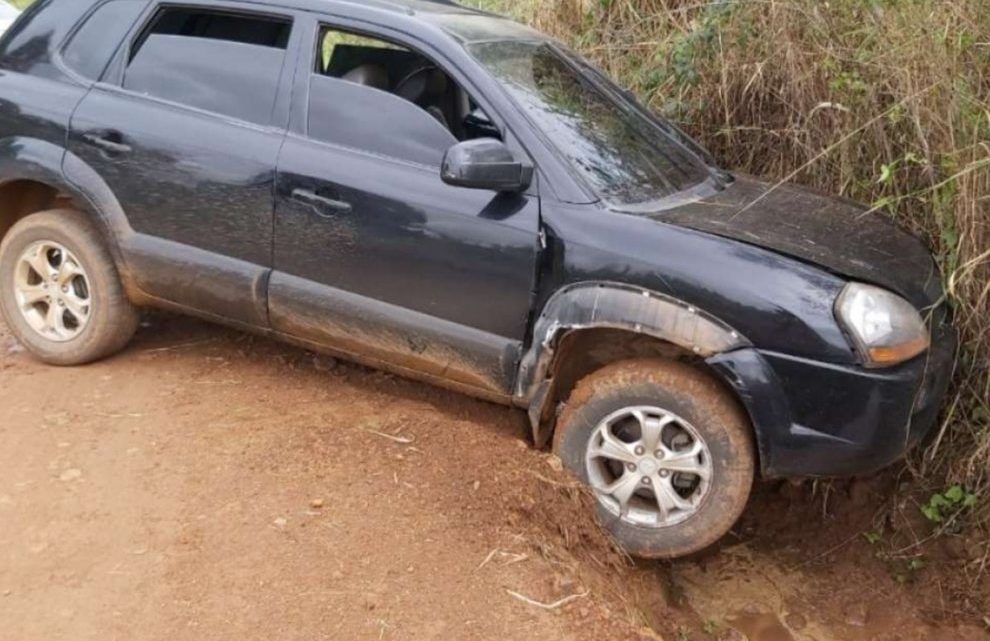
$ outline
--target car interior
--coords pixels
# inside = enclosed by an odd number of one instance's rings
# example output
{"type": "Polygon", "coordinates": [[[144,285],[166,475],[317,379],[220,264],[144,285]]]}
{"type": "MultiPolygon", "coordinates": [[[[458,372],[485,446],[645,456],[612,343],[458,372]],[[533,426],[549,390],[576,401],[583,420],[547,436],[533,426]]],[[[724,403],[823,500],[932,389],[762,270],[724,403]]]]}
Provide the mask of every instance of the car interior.
{"type": "Polygon", "coordinates": [[[422,108],[461,141],[483,137],[501,138],[500,132],[464,90],[440,68],[423,55],[390,42],[326,28],[321,36],[322,56],[318,57],[318,73],[388,92],[411,102],[422,108]]]}

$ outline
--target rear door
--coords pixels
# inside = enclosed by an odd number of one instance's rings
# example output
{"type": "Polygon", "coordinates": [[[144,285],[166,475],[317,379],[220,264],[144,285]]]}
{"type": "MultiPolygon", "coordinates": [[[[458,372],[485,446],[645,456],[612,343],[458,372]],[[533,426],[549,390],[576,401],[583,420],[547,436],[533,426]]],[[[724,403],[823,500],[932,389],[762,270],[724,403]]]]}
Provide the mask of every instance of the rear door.
{"type": "Polygon", "coordinates": [[[70,148],[105,180],[118,199],[135,233],[122,241],[128,266],[141,289],[151,295],[229,320],[260,326],[268,325],[264,283],[272,263],[273,190],[277,155],[285,134],[290,79],[284,71],[291,68],[292,17],[235,3],[189,3],[181,5],[154,5],[72,117],[70,148]]]}
{"type": "MultiPolygon", "coordinates": [[[[342,25],[324,23],[312,30],[321,40],[302,50],[320,52],[313,61],[302,61],[294,92],[294,120],[279,159],[275,228],[275,267],[269,286],[271,323],[276,330],[344,351],[376,364],[429,375],[479,391],[503,395],[510,391],[526,330],[536,272],[540,204],[536,193],[506,194],[448,186],[440,179],[440,164],[445,150],[457,143],[454,99],[468,95],[441,91],[444,82],[430,73],[415,76],[424,65],[407,67],[407,54],[381,54],[365,24],[365,41],[350,45],[350,70],[320,61],[328,43],[355,41],[342,25]],[[409,87],[424,78],[437,89],[431,99],[430,87],[409,87]],[[363,59],[354,47],[369,49],[363,59]],[[390,68],[388,58],[402,62],[390,68]]],[[[390,51],[415,49],[410,43],[382,36],[390,51]]],[[[449,82],[459,82],[454,71],[438,64],[449,82]]]]}

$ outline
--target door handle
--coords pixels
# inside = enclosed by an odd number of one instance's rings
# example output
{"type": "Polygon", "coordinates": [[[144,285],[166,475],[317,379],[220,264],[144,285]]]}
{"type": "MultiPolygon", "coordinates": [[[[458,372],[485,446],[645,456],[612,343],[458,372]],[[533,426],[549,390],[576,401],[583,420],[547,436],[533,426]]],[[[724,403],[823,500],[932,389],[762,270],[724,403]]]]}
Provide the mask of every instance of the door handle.
{"type": "Polygon", "coordinates": [[[346,214],[351,213],[352,207],[350,203],[319,195],[315,191],[301,188],[297,188],[292,191],[292,198],[297,201],[314,207],[319,215],[326,211],[341,214],[346,214]]]}
{"type": "Polygon", "coordinates": [[[123,137],[117,132],[103,132],[99,133],[87,133],[82,136],[83,140],[92,145],[100,148],[112,153],[121,154],[130,152],[132,150],[131,146],[120,141],[123,137]]]}

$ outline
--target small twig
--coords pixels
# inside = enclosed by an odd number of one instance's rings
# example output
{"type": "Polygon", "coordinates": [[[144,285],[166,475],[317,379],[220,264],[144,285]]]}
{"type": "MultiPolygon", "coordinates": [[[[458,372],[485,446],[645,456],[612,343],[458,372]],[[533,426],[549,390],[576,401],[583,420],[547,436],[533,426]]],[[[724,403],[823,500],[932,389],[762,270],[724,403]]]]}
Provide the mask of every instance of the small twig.
{"type": "Polygon", "coordinates": [[[141,352],[147,354],[165,352],[178,350],[215,342],[217,339],[209,338],[211,339],[206,339],[177,344],[175,345],[157,348],[147,349],[141,352]]]}
{"type": "Polygon", "coordinates": [[[587,597],[591,591],[587,591],[569,596],[549,604],[536,601],[514,591],[506,589],[506,591],[509,595],[533,606],[546,610],[555,610],[579,599],[587,597]]]}
{"type": "Polygon", "coordinates": [[[408,445],[414,442],[414,437],[404,437],[392,435],[378,431],[368,429],[364,430],[370,433],[403,445],[408,445]]]}
{"type": "Polygon", "coordinates": [[[495,548],[491,551],[475,570],[480,570],[489,563],[497,556],[502,557],[508,557],[509,559],[502,564],[505,566],[511,565],[525,561],[529,558],[527,554],[518,554],[495,548]]]}
{"type": "Polygon", "coordinates": [[[795,566],[790,570],[797,570],[806,567],[815,563],[821,559],[831,554],[852,542],[864,534],[862,532],[858,532],[836,545],[828,549],[809,560],[808,560],[795,566]]]}
{"type": "Polygon", "coordinates": [[[961,512],[956,512],[951,515],[933,532],[922,538],[918,538],[912,543],[890,552],[891,558],[903,558],[907,556],[914,550],[933,540],[943,535],[949,530],[956,520],[961,514],[961,512]]]}
{"type": "Polygon", "coordinates": [[[480,570],[492,560],[496,554],[501,551],[498,549],[493,549],[486,557],[478,566],[475,570],[480,570]]]}
{"type": "Polygon", "coordinates": [[[529,473],[536,477],[539,480],[553,486],[568,489],[575,489],[585,487],[576,482],[568,483],[559,482],[548,478],[534,471],[529,470],[529,473]]]}

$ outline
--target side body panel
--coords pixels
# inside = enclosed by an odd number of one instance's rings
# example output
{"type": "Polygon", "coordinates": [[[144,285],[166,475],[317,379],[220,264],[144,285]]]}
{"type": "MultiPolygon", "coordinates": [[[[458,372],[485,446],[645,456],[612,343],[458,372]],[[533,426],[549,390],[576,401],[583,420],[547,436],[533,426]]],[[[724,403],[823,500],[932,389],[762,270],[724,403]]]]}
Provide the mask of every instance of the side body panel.
{"type": "Polygon", "coordinates": [[[258,127],[107,87],[97,85],[77,109],[72,121],[69,150],[92,167],[107,181],[125,208],[134,231],[264,266],[270,264],[272,233],[272,194],[276,158],[284,133],[280,129],[258,127]],[[114,139],[127,150],[118,152],[102,148],[90,142],[96,135],[114,139]]]}
{"type": "Polygon", "coordinates": [[[579,206],[544,203],[543,218],[548,236],[548,248],[542,268],[540,309],[558,288],[577,282],[622,282],[662,294],[702,310],[736,330],[747,341],[762,348],[839,363],[854,364],[857,360],[833,317],[832,304],[846,281],[813,267],[760,248],[630,215],[615,213],[596,206],[579,206]]]}
{"type": "MultiPolygon", "coordinates": [[[[535,193],[507,194],[449,186],[441,181],[438,153],[435,166],[369,153],[360,149],[360,136],[348,131],[349,146],[307,138],[310,64],[302,63],[297,74],[290,131],[279,160],[275,226],[275,269],[268,287],[272,327],[277,331],[400,370],[418,372],[465,387],[480,395],[509,400],[532,306],[539,242],[539,199],[535,193]]],[[[464,85],[455,65],[433,50],[434,60],[464,85]]],[[[413,48],[426,47],[408,35],[389,33],[390,38],[413,48]]],[[[352,26],[346,19],[327,16],[323,20],[338,27],[352,26]]],[[[364,116],[370,133],[376,125],[376,113],[364,116]]]]}
{"type": "MultiPolygon", "coordinates": [[[[175,305],[224,321],[255,328],[268,327],[267,285],[272,259],[275,166],[288,118],[288,99],[277,101],[269,125],[256,124],[123,89],[121,85],[131,46],[157,7],[152,5],[127,36],[127,41],[111,61],[102,82],[95,84],[72,118],[69,152],[106,182],[126,212],[129,233],[118,238],[131,284],[148,302],[175,305]]],[[[288,97],[300,38],[295,28],[285,53],[280,94],[288,97]]],[[[227,2],[205,3],[192,1],[191,6],[259,11],[258,6],[227,2]]]]}
{"type": "Polygon", "coordinates": [[[537,198],[452,187],[441,182],[438,168],[415,166],[367,156],[362,153],[293,137],[287,141],[280,160],[276,219],[275,270],[520,342],[525,334],[536,266],[538,202],[537,198]],[[304,188],[322,190],[350,207],[347,211],[335,210],[294,200],[292,191],[304,188]]]}
{"type": "Polygon", "coordinates": [[[96,2],[96,0],[37,0],[24,13],[12,27],[0,37],[0,59],[3,69],[37,78],[44,78],[58,81],[66,79],[65,69],[58,63],[56,50],[69,34],[71,30],[96,2]]]}
{"type": "MultiPolygon", "coordinates": [[[[739,343],[695,351],[733,389],[753,421],[764,476],[836,476],[870,472],[893,462],[930,430],[951,374],[956,335],[948,324],[933,320],[931,352],[904,364],[879,371],[861,367],[834,318],[832,306],[846,281],[825,271],[754,246],[669,225],[587,207],[544,205],[544,215],[550,240],[543,267],[541,296],[551,298],[545,309],[552,312],[557,293],[590,282],[634,284],[707,313],[740,337],[739,343]]],[[[551,318],[538,320],[533,341],[540,341],[558,330],[551,318]]],[[[524,393],[527,376],[521,377],[519,390],[524,393]]],[[[534,342],[534,354],[542,350],[534,342]]]]}
{"type": "Polygon", "coordinates": [[[70,76],[56,61],[55,51],[75,23],[92,3],[63,0],[41,0],[34,5],[0,39],[0,184],[19,179],[42,180],[46,175],[53,182],[60,181],[62,157],[70,116],[89,88],[70,76]]]}
{"type": "Polygon", "coordinates": [[[69,119],[76,106],[85,95],[88,88],[73,82],[53,80],[42,77],[35,77],[0,69],[0,137],[9,145],[6,156],[17,152],[27,140],[41,141],[64,148],[69,119]]]}
{"type": "Polygon", "coordinates": [[[122,205],[135,235],[126,240],[123,248],[137,285],[148,295],[180,303],[238,321],[265,326],[264,303],[256,299],[256,282],[270,270],[275,163],[283,133],[225,121],[220,117],[154,101],[114,89],[98,87],[82,102],[73,119],[69,150],[104,179],[122,205]],[[88,143],[91,136],[111,136],[130,149],[119,154],[88,143]]]}
{"type": "MultiPolygon", "coordinates": [[[[611,292],[579,307],[585,316],[608,317],[596,308],[625,290],[640,288],[651,299],[671,302],[673,313],[664,313],[660,306],[652,305],[653,312],[644,315],[631,300],[623,305],[630,314],[625,330],[652,334],[707,359],[710,365],[735,391],[752,417],[765,473],[774,473],[783,454],[775,450],[782,437],[790,432],[796,419],[790,399],[773,367],[753,346],[781,352],[807,362],[827,361],[851,371],[857,369],[855,357],[833,317],[832,302],[844,286],[843,280],[794,260],[755,247],[631,215],[618,214],[598,207],[543,203],[548,245],[541,264],[540,308],[544,312],[535,325],[533,343],[525,359],[517,390],[518,397],[536,401],[530,409],[536,435],[540,433],[536,422],[545,416],[542,395],[547,387],[539,364],[553,352],[555,335],[562,334],[569,321],[557,301],[570,290],[588,291],[587,284],[598,284],[611,292]],[[740,373],[723,363],[739,364],[740,373]]],[[[838,415],[819,416],[809,431],[819,428],[822,440],[830,440],[838,415]]]]}

